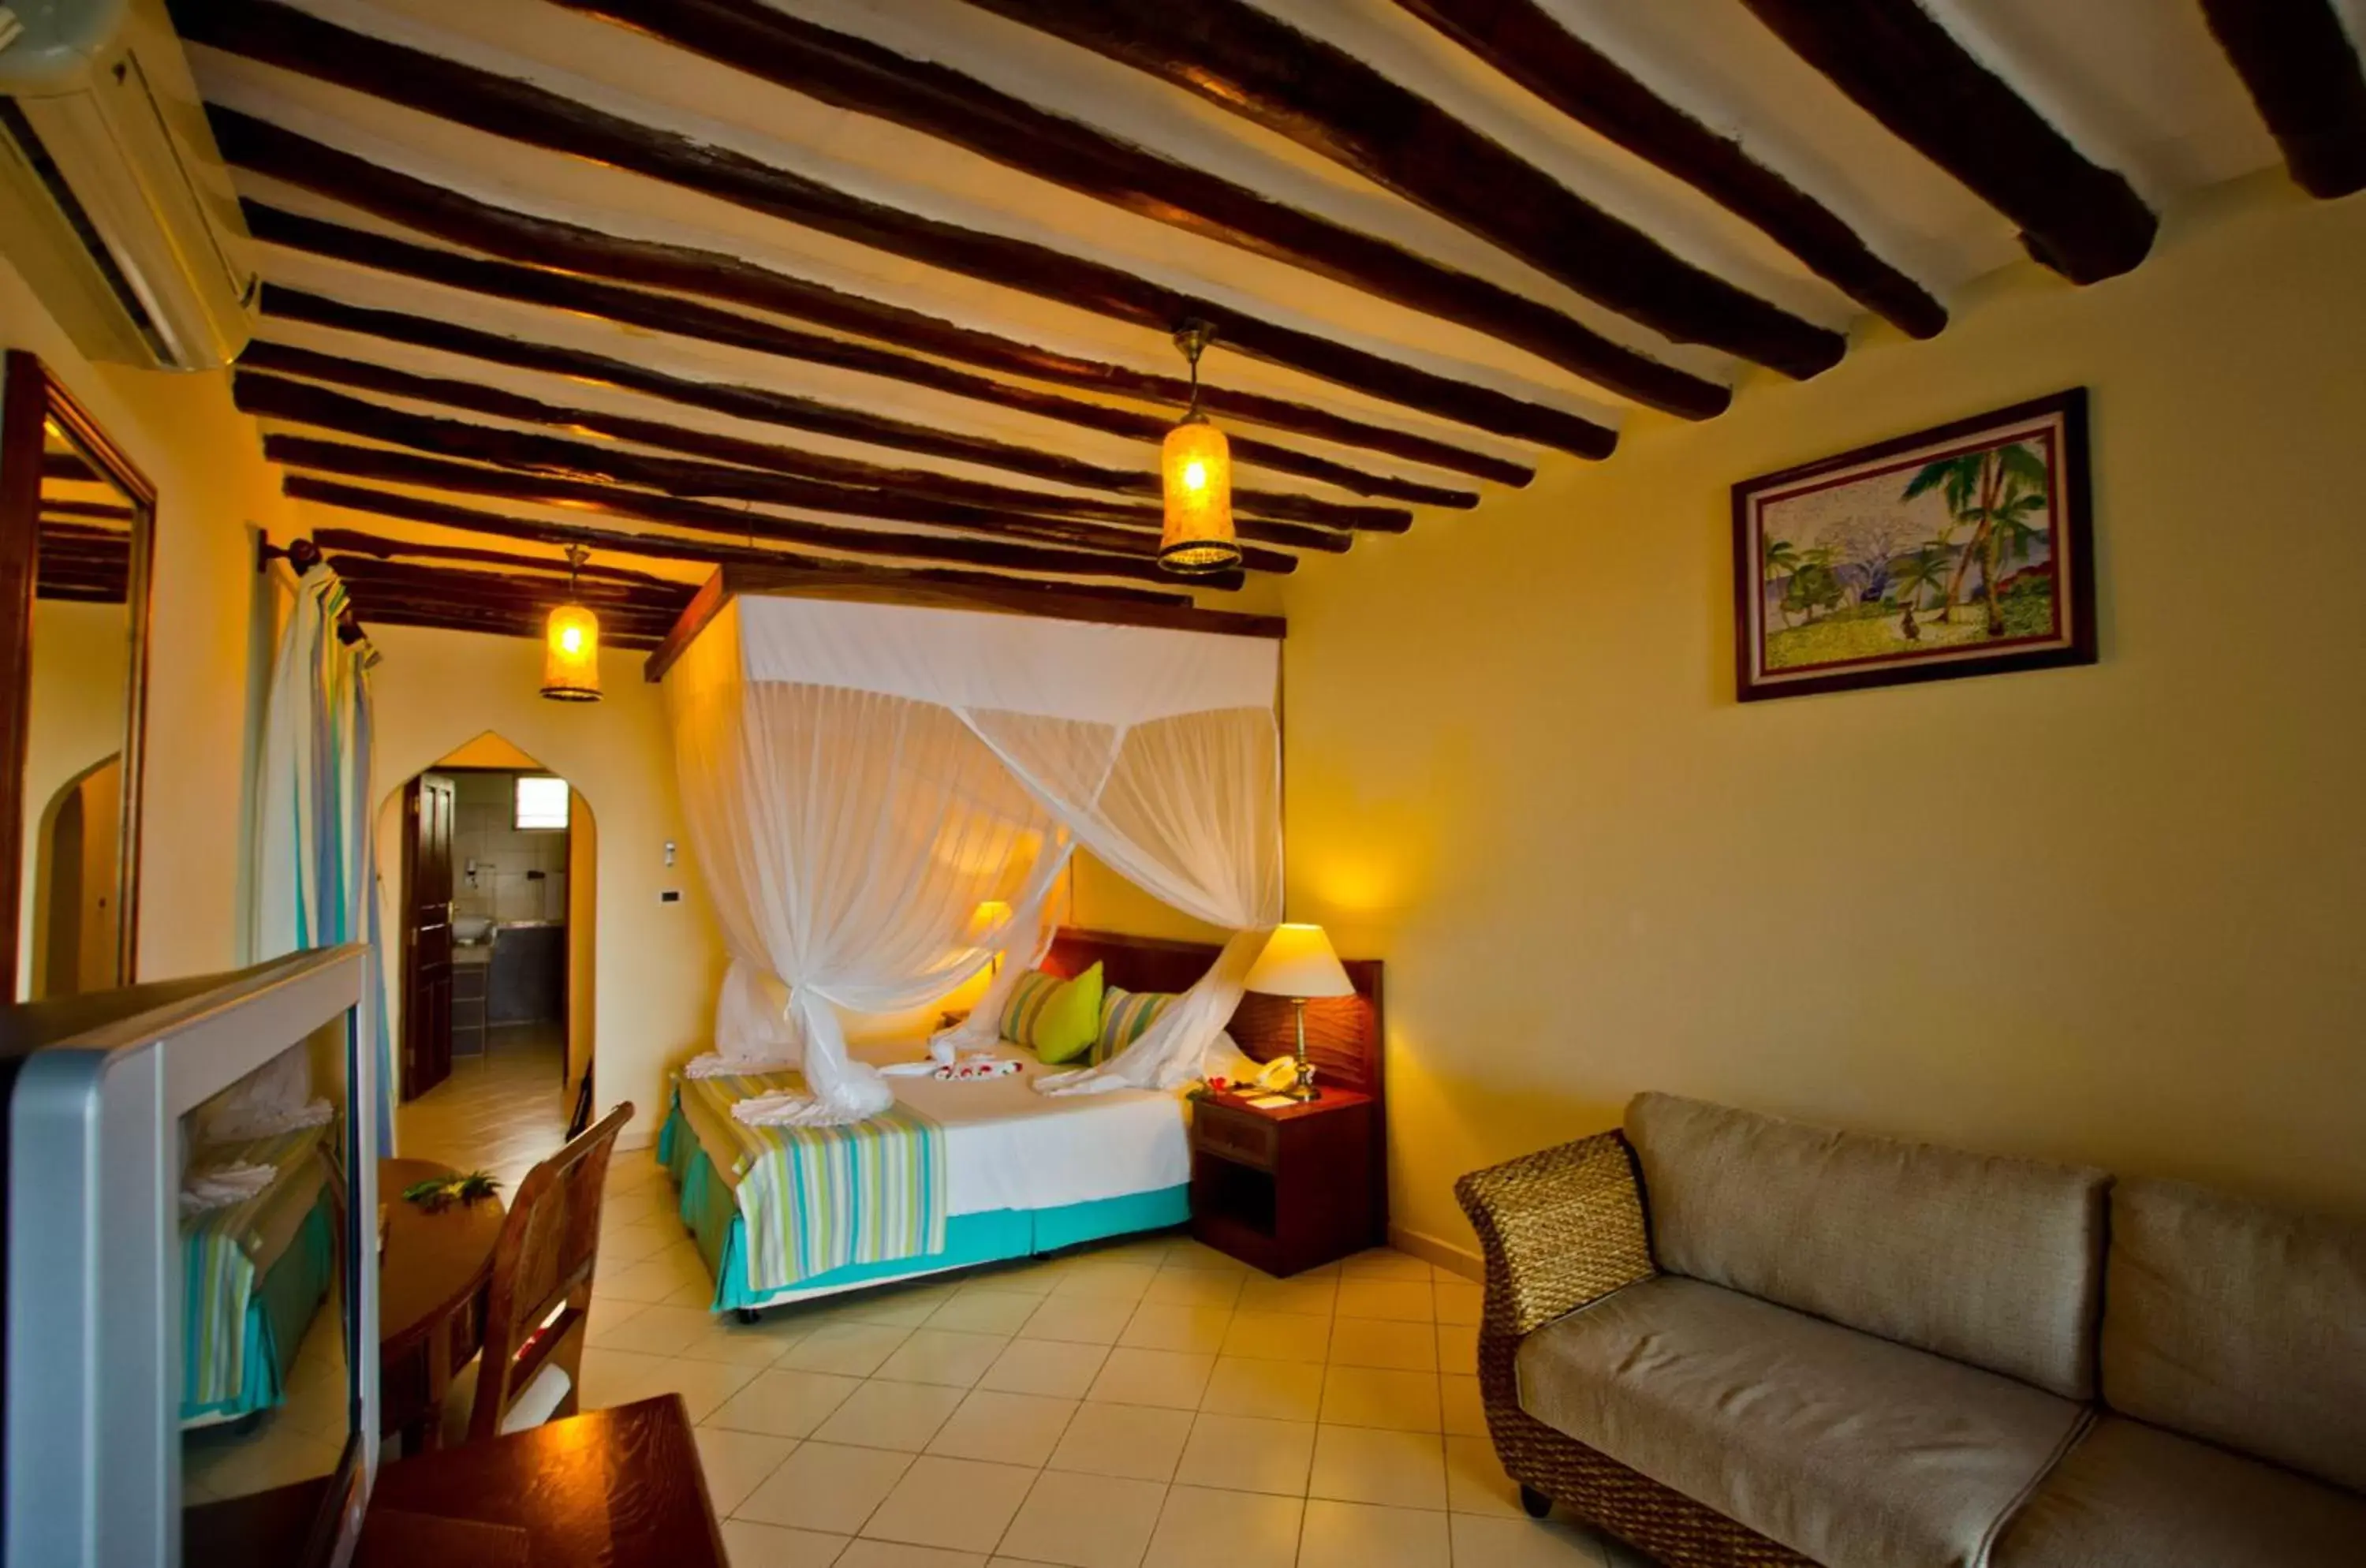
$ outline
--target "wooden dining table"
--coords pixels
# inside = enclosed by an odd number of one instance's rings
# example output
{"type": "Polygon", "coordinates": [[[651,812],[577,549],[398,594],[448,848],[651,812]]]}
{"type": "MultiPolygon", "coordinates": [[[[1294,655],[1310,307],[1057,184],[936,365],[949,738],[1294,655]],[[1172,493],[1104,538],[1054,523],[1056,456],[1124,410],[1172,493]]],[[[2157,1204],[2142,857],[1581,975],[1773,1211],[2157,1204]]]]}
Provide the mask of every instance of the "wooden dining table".
{"type": "Polygon", "coordinates": [[[452,1168],[428,1160],[395,1158],[379,1161],[378,1190],[387,1221],[379,1277],[381,1434],[400,1434],[405,1454],[423,1451],[439,1446],[443,1404],[454,1375],[481,1346],[486,1292],[506,1209],[496,1195],[431,1210],[401,1198],[402,1190],[419,1182],[456,1176],[452,1168]]]}

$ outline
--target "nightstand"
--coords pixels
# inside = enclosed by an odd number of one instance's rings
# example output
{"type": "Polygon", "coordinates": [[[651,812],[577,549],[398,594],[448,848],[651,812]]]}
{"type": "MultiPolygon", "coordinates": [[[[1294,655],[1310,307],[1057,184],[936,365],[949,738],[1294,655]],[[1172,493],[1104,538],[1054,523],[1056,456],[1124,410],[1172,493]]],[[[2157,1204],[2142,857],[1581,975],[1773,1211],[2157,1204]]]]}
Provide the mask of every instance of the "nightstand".
{"type": "Polygon", "coordinates": [[[1273,1110],[1256,1110],[1236,1095],[1210,1096],[1192,1102],[1192,1233],[1202,1243],[1276,1276],[1290,1276],[1383,1243],[1378,1198],[1381,1132],[1372,1097],[1347,1089],[1325,1089],[1322,1100],[1273,1110]]]}

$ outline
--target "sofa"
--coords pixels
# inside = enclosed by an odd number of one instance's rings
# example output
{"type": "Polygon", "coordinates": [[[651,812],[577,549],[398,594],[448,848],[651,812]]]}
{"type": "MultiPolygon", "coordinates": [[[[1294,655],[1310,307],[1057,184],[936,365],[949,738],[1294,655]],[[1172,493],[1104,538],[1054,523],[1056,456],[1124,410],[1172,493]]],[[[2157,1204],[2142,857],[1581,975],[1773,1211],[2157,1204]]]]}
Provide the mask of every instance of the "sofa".
{"type": "Polygon", "coordinates": [[[2299,1215],[2186,1185],[1828,1130],[1669,1095],[1642,1094],[1628,1107],[1623,1128],[1463,1178],[1457,1191],[1485,1252],[1480,1384],[1493,1446],[1532,1514],[1555,1503],[1673,1568],[1810,1564],[1829,1568],[2360,1568],[2366,1563],[2366,1225],[2299,1215]]]}

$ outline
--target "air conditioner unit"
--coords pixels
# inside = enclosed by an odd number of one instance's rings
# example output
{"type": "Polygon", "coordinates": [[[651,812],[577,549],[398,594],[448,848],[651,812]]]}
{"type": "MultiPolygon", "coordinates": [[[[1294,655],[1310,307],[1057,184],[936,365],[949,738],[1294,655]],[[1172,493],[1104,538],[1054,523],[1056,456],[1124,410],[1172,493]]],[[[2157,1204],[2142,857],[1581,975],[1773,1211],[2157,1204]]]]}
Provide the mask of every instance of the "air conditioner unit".
{"type": "Polygon", "coordinates": [[[248,342],[258,286],[236,197],[215,145],[185,55],[160,0],[0,0],[0,247],[84,354],[95,359],[178,370],[208,369],[231,363],[248,342]]]}

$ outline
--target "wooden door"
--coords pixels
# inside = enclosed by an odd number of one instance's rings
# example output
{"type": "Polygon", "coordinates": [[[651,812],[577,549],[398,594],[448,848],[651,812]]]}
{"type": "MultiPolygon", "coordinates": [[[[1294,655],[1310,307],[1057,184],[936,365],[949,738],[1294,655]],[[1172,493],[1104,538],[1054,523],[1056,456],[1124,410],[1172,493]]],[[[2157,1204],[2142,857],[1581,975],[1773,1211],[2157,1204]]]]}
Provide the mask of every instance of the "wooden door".
{"type": "Polygon", "coordinates": [[[402,1099],[414,1099],[441,1082],[450,1072],[452,1052],[453,897],[452,839],[455,811],[455,785],[449,777],[423,773],[405,786],[404,811],[402,1099]]]}

